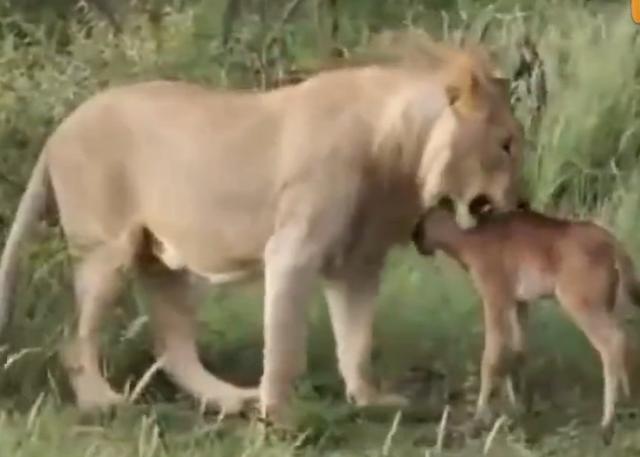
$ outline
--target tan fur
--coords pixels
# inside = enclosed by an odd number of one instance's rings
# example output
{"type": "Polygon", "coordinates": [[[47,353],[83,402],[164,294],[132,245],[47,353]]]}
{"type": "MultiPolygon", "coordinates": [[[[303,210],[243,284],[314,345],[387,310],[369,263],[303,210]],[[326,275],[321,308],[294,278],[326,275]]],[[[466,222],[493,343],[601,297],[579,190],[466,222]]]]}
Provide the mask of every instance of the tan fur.
{"type": "Polygon", "coordinates": [[[500,375],[513,373],[522,361],[525,347],[524,329],[527,301],[554,295],[567,314],[585,334],[602,359],[605,388],[602,427],[607,437],[611,436],[619,387],[629,396],[628,359],[630,349],[621,324],[614,313],[616,308],[629,301],[640,307],[640,285],[637,281],[631,260],[615,238],[603,228],[593,223],[561,220],[526,210],[491,217],[474,228],[464,231],[457,226],[450,212],[445,209],[438,208],[428,211],[414,235],[414,241],[425,255],[439,248],[453,257],[468,270],[483,300],[485,320],[485,347],[482,362],[481,386],[475,419],[484,419],[488,413],[488,400],[500,375]],[[510,353],[511,364],[504,357],[510,353]]]}
{"type": "Polygon", "coordinates": [[[379,272],[391,245],[406,242],[420,212],[447,195],[455,202],[460,225],[474,225],[473,202],[487,197],[499,211],[514,207],[521,160],[521,128],[513,116],[503,86],[486,59],[472,53],[429,43],[422,48],[407,46],[396,60],[319,72],[302,83],[265,92],[244,92],[213,90],[182,82],[154,81],[109,89],[91,98],[71,113],[49,138],[23,198],[0,264],[0,311],[8,310],[9,291],[14,282],[19,248],[45,197],[49,178],[69,247],[76,260],[75,280],[78,311],[77,336],[64,354],[80,407],[106,406],[120,400],[99,372],[98,333],[102,318],[121,289],[120,273],[134,265],[152,297],[151,316],[156,350],[165,370],[188,392],[231,413],[259,395],[256,389],[243,390],[214,378],[199,362],[194,341],[196,307],[188,285],[188,275],[196,274],[217,283],[234,281],[265,268],[264,371],[259,394],[263,412],[278,419],[287,404],[292,382],[305,368],[305,304],[313,280],[325,278],[340,367],[349,397],[361,405],[397,399],[377,393],[368,378],[373,312],[379,272]]]}

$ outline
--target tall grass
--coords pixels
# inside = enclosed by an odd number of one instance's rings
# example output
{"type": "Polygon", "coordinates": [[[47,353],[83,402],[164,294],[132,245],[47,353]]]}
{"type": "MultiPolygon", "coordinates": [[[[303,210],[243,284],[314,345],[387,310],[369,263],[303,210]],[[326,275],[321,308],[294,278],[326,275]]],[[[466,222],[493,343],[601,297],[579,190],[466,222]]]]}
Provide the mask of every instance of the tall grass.
{"type": "MultiPolygon", "coordinates": [[[[345,1],[340,12],[337,45],[352,50],[367,42],[372,33],[383,28],[417,27],[449,40],[480,39],[493,50],[508,75],[516,70],[525,52],[523,42],[527,36],[541,58],[539,63],[512,83],[515,109],[527,131],[527,183],[535,207],[597,219],[613,229],[634,253],[640,253],[640,171],[640,40],[625,4],[593,2],[470,2],[437,2],[345,1]]],[[[306,68],[327,51],[325,40],[318,37],[331,20],[306,0],[287,18],[285,12],[291,2],[279,2],[265,13],[248,7],[229,24],[222,24],[223,2],[196,2],[185,8],[167,8],[159,28],[141,14],[128,15],[118,36],[109,24],[91,18],[68,22],[63,45],[52,28],[25,22],[18,16],[0,17],[0,231],[4,237],[25,183],[46,136],[75,105],[105,86],[152,78],[178,78],[215,86],[270,87],[290,73],[306,68]],[[19,25],[20,37],[12,34],[19,25]]],[[[386,270],[376,326],[376,366],[389,379],[414,366],[427,378],[437,372],[445,375],[446,388],[453,392],[466,390],[469,379],[474,387],[482,335],[479,301],[463,271],[440,255],[436,261],[424,261],[409,249],[393,252],[386,270]]],[[[49,396],[41,417],[49,417],[70,398],[56,352],[70,325],[71,300],[68,264],[60,234],[55,230],[29,251],[30,273],[22,276],[17,310],[0,357],[0,389],[4,402],[25,410],[44,392],[49,396]]],[[[260,288],[213,291],[202,308],[200,339],[203,359],[214,370],[240,383],[256,383],[261,370],[261,292],[260,288]]],[[[570,397],[576,389],[599,394],[599,367],[584,338],[549,307],[542,306],[532,325],[532,376],[542,381],[549,396],[570,397]]],[[[129,292],[104,338],[108,353],[107,370],[117,387],[122,387],[130,375],[140,376],[152,362],[144,314],[145,300],[133,287],[129,292]]],[[[301,385],[301,392],[315,400],[341,397],[341,384],[335,370],[331,333],[320,295],[316,294],[311,308],[310,373],[301,385]]],[[[35,439],[21,455],[36,455],[57,428],[43,420],[35,439]]],[[[146,396],[168,400],[175,392],[161,375],[146,396]]],[[[24,441],[24,419],[9,421],[0,418],[0,428],[24,441]]],[[[153,427],[148,426],[137,452],[153,444],[153,427]]],[[[101,455],[115,455],[123,449],[98,441],[101,455]]],[[[291,443],[271,444],[274,455],[291,452],[291,443]]],[[[255,445],[233,438],[229,453],[255,445]]],[[[66,443],[71,452],[86,452],[89,445],[66,443]]],[[[210,442],[203,448],[210,452],[219,444],[208,434],[210,442]]],[[[189,452],[185,455],[200,455],[196,444],[189,452]]],[[[441,408],[444,397],[435,402],[441,408]]]]}

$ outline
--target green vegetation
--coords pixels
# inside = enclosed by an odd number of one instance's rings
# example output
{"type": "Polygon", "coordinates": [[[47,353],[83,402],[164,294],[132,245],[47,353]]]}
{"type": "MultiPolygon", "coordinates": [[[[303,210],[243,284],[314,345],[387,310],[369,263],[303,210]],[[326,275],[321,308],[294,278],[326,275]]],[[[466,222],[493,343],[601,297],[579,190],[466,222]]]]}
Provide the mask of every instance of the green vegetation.
{"type": "MultiPolygon", "coordinates": [[[[0,1],[0,235],[4,240],[20,194],[46,136],[76,104],[105,86],[150,78],[178,78],[207,84],[240,87],[269,87],[334,52],[336,46],[348,51],[365,44],[373,32],[388,28],[417,27],[445,40],[480,39],[494,51],[506,72],[517,76],[512,86],[515,108],[527,131],[527,183],[536,208],[598,219],[614,230],[634,254],[640,254],[640,31],[631,21],[627,1],[552,1],[340,0],[336,11],[326,1],[238,0],[239,8],[230,8],[224,1],[0,1]],[[520,63],[535,51],[540,58],[520,63]]],[[[86,426],[74,407],[56,354],[69,328],[72,308],[67,257],[57,228],[29,251],[30,274],[22,274],[16,311],[0,352],[0,454],[21,457],[46,455],[147,456],[261,455],[384,455],[386,438],[391,439],[387,455],[422,455],[436,443],[437,426],[448,396],[453,398],[449,426],[454,431],[473,405],[482,337],[481,310],[466,275],[446,257],[424,262],[411,250],[394,252],[387,267],[376,325],[376,371],[417,395],[417,407],[402,416],[396,434],[392,433],[393,414],[354,413],[343,402],[326,312],[318,293],[310,307],[311,332],[309,373],[299,384],[300,409],[308,435],[286,439],[262,435],[255,424],[240,419],[221,422],[203,415],[159,373],[146,389],[139,404],[120,410],[115,418],[86,426]]],[[[542,302],[533,315],[528,375],[537,392],[533,416],[524,425],[498,430],[491,455],[518,456],[564,455],[568,456],[639,455],[640,442],[634,408],[626,409],[614,446],[605,451],[595,433],[600,412],[600,364],[581,334],[552,307],[542,302]]],[[[256,383],[261,371],[261,286],[213,291],[202,308],[200,336],[203,360],[215,372],[242,383],[256,383]]],[[[108,376],[118,388],[137,381],[152,363],[142,298],[132,285],[105,334],[108,376]]],[[[443,455],[477,456],[486,439],[462,442],[454,432],[443,455]]]]}

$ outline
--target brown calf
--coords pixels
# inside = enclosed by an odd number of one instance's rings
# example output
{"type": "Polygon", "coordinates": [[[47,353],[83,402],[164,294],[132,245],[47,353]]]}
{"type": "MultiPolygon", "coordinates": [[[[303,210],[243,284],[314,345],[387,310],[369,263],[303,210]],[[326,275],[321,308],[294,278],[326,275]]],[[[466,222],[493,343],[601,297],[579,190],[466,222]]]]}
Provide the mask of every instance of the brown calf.
{"type": "Polygon", "coordinates": [[[482,297],[484,310],[485,344],[482,360],[481,381],[475,420],[485,420],[489,412],[488,400],[500,376],[507,374],[511,380],[524,356],[525,340],[523,327],[526,317],[527,301],[554,295],[564,310],[583,332],[601,357],[604,380],[604,402],[601,426],[606,442],[612,438],[615,407],[620,386],[625,395],[629,395],[628,367],[630,348],[622,328],[614,313],[615,308],[628,303],[640,304],[640,285],[636,280],[632,262],[613,235],[593,223],[561,220],[528,210],[521,210],[502,215],[489,216],[475,228],[463,230],[458,227],[451,212],[439,207],[426,213],[416,228],[413,239],[419,251],[426,256],[439,249],[458,261],[470,274],[474,285],[482,297]],[[506,349],[511,351],[510,363],[505,360],[506,349]]]}

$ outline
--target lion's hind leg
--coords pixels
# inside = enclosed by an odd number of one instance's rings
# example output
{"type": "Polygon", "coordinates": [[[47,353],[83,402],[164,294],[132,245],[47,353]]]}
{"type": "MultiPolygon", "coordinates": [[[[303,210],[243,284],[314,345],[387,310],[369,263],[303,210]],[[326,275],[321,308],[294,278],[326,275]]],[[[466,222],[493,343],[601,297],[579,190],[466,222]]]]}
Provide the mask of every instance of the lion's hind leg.
{"type": "Polygon", "coordinates": [[[122,401],[123,397],[114,391],[100,372],[99,335],[100,325],[106,311],[114,302],[121,291],[123,283],[122,272],[132,265],[136,251],[137,234],[135,230],[126,233],[112,241],[95,244],[89,249],[83,249],[74,266],[74,281],[77,313],[76,334],[62,353],[63,362],[69,374],[78,407],[82,410],[104,409],[122,401]]]}
{"type": "Polygon", "coordinates": [[[143,267],[141,274],[143,284],[151,299],[150,310],[155,353],[163,369],[173,380],[176,384],[205,405],[217,408],[224,414],[235,414],[240,412],[246,404],[258,400],[258,389],[244,389],[222,381],[207,371],[199,359],[195,340],[196,330],[196,305],[191,287],[185,274],[172,271],[160,265],[155,265],[143,267]]]}

